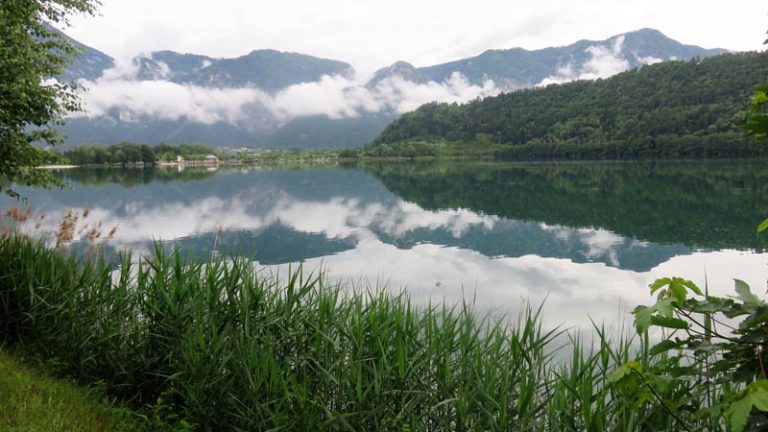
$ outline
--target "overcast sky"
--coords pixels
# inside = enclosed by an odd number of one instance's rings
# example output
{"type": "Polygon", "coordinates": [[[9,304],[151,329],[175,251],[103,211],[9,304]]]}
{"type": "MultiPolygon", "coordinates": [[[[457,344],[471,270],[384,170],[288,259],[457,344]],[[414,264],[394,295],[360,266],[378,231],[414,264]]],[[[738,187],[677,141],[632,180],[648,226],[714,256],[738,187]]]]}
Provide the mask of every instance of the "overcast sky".
{"type": "Polygon", "coordinates": [[[269,48],[297,52],[350,62],[359,72],[368,73],[401,59],[422,67],[475,55],[487,49],[521,47],[530,49],[566,45],[581,39],[604,39],[613,35],[646,27],[656,28],[677,41],[709,48],[720,47],[735,50],[762,50],[768,24],[768,3],[764,0],[739,0],[728,2],[720,0],[450,0],[288,0],[266,1],[244,0],[103,0],[98,17],[75,17],[67,33],[76,39],[117,58],[129,58],[139,53],[165,49],[223,57],[242,55],[252,50],[269,48]]]}

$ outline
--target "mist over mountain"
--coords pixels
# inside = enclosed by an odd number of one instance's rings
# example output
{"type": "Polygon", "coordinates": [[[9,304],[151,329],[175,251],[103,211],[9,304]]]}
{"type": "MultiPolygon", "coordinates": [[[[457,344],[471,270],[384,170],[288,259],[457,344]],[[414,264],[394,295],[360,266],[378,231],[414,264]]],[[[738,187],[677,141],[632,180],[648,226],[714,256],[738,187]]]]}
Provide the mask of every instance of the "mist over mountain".
{"type": "Polygon", "coordinates": [[[400,76],[410,81],[421,83],[445,81],[458,71],[472,84],[481,84],[490,80],[503,90],[512,90],[531,87],[556,81],[567,81],[577,79],[604,78],[628,69],[668,60],[689,59],[697,56],[704,57],[728,52],[723,49],[707,49],[691,45],[685,45],[667,37],[655,29],[642,29],[612,37],[602,41],[582,40],[568,46],[547,48],[531,51],[520,48],[501,50],[488,50],[477,56],[437,65],[417,68],[407,62],[398,62],[389,67],[378,70],[368,86],[392,76],[400,76]]]}
{"type": "Polygon", "coordinates": [[[643,65],[669,60],[712,56],[726,51],[681,44],[652,29],[644,29],[597,41],[582,40],[571,45],[531,51],[520,48],[486,51],[478,56],[426,67],[417,67],[403,61],[378,70],[370,80],[362,80],[349,63],[302,54],[269,50],[255,50],[237,58],[213,58],[208,56],[170,51],[158,51],[137,56],[127,64],[120,64],[104,53],[74,41],[83,53],[60,78],[78,81],[88,90],[82,95],[86,111],[75,115],[63,127],[69,144],[98,143],[108,144],[126,140],[153,143],[201,142],[221,146],[330,148],[362,146],[380,133],[391,120],[428,102],[465,102],[523,88],[583,79],[603,78],[643,65]]]}

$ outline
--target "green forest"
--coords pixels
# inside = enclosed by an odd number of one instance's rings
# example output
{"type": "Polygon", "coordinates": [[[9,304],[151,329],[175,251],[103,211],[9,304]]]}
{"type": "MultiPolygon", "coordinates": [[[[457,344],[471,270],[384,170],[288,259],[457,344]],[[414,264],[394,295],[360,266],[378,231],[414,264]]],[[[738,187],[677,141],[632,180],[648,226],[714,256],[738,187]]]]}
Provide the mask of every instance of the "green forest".
{"type": "Polygon", "coordinates": [[[521,160],[558,158],[563,159],[702,158],[747,157],[766,155],[766,147],[745,135],[741,127],[746,121],[755,84],[767,80],[768,53],[735,53],[700,59],[666,62],[628,71],[607,79],[574,82],[514,92],[474,101],[464,105],[431,103],[403,116],[391,124],[366,147],[366,154],[386,156],[397,154],[408,148],[463,149],[474,154],[483,153],[492,154],[502,159],[521,160]]]}
{"type": "MultiPolygon", "coordinates": [[[[79,165],[90,165],[119,164],[123,166],[130,164],[142,163],[146,165],[153,165],[157,160],[166,161],[175,161],[178,155],[188,160],[203,160],[207,155],[215,153],[215,149],[209,146],[198,144],[186,144],[176,145],[160,144],[152,146],[127,142],[122,142],[111,146],[105,145],[83,145],[64,152],[59,159],[66,163],[73,163],[79,165]]],[[[55,156],[55,152],[48,152],[55,156]]]]}

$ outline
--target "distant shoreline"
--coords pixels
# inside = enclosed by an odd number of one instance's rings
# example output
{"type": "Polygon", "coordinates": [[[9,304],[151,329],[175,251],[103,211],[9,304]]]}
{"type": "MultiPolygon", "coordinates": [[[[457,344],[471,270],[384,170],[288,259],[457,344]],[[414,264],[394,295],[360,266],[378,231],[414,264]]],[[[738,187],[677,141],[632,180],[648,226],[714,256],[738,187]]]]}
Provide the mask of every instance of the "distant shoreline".
{"type": "Polygon", "coordinates": [[[79,165],[59,165],[53,164],[55,165],[43,165],[35,167],[37,169],[45,170],[62,169],[70,169],[79,168],[79,165]]]}

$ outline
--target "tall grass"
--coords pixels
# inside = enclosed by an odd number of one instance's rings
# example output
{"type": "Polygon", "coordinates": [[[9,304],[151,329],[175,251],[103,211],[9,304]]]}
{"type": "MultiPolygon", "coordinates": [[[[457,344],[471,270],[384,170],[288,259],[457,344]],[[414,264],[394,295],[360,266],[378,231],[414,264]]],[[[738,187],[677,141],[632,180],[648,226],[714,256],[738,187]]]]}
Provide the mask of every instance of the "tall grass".
{"type": "MultiPolygon", "coordinates": [[[[67,373],[85,382],[100,382],[121,399],[152,412],[172,412],[167,421],[184,420],[199,430],[284,430],[541,431],[678,430],[680,425],[657,404],[636,405],[611,384],[611,370],[634,357],[629,340],[610,341],[598,327],[594,347],[573,336],[563,349],[571,351],[569,356],[554,356],[561,331],[543,331],[537,310],[529,310],[515,322],[477,315],[468,304],[414,307],[407,295],[330,286],[319,275],[295,271],[281,281],[260,274],[248,260],[212,259],[206,262],[187,262],[179,252],[167,253],[157,246],[154,257],[138,260],[126,253],[115,266],[102,257],[78,258],[21,236],[13,235],[0,239],[0,343],[16,345],[26,353],[58,359],[67,373]]],[[[704,422],[683,413],[689,427],[704,422]]]]}

